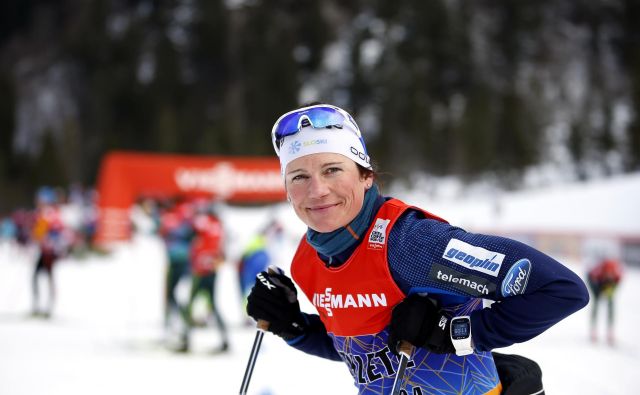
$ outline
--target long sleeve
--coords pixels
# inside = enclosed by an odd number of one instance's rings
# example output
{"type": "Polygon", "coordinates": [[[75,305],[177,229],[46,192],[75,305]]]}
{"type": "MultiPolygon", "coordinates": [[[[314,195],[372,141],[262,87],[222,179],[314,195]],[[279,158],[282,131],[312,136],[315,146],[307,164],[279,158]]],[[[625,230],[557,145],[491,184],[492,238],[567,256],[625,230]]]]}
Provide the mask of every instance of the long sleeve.
{"type": "Polygon", "coordinates": [[[438,297],[445,303],[456,303],[473,298],[482,298],[496,301],[491,307],[475,311],[471,315],[473,339],[476,349],[485,351],[529,340],[587,304],[589,299],[588,292],[583,282],[575,273],[552,258],[535,249],[517,241],[502,237],[470,233],[446,223],[424,218],[421,213],[411,210],[400,219],[390,234],[388,256],[391,274],[405,293],[422,292],[438,297]]]}
{"type": "Polygon", "coordinates": [[[303,313],[307,326],[307,331],[302,335],[287,342],[287,344],[299,350],[309,354],[336,361],[343,361],[333,345],[332,339],[328,335],[324,326],[318,315],[303,313]]]}

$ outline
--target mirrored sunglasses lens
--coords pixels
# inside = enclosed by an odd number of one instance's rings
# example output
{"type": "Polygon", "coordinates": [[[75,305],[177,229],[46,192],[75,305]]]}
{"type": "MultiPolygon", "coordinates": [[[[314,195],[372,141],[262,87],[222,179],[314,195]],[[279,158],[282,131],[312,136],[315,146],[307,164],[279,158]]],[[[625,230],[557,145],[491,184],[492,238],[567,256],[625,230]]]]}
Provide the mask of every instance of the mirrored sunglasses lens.
{"type": "Polygon", "coordinates": [[[308,119],[311,124],[314,128],[321,128],[329,126],[343,125],[345,119],[344,116],[334,109],[327,107],[320,107],[292,113],[285,116],[279,121],[275,131],[276,138],[279,139],[296,133],[300,131],[301,119],[304,118],[308,119]]]}
{"type": "Polygon", "coordinates": [[[345,119],[344,116],[337,111],[333,109],[329,108],[318,108],[313,111],[310,111],[307,115],[312,125],[316,128],[325,128],[323,127],[342,125],[345,119]]]}
{"type": "Polygon", "coordinates": [[[297,113],[293,113],[287,115],[280,120],[276,128],[275,133],[277,138],[281,138],[298,132],[299,126],[298,128],[300,115],[297,113]]]}

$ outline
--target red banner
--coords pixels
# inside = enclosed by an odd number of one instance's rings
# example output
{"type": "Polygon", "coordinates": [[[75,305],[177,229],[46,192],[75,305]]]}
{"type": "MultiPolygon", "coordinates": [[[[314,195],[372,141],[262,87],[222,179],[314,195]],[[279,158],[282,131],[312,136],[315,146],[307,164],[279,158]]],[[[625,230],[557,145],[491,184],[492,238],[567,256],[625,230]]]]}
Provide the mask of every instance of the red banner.
{"type": "Polygon", "coordinates": [[[121,152],[113,152],[106,155],[102,162],[98,178],[99,208],[96,241],[101,244],[121,240],[127,240],[130,236],[129,210],[135,201],[142,196],[160,198],[176,196],[193,197],[206,197],[232,202],[274,202],[284,200],[285,196],[284,185],[280,172],[279,161],[274,157],[228,157],[173,155],[121,152]]]}

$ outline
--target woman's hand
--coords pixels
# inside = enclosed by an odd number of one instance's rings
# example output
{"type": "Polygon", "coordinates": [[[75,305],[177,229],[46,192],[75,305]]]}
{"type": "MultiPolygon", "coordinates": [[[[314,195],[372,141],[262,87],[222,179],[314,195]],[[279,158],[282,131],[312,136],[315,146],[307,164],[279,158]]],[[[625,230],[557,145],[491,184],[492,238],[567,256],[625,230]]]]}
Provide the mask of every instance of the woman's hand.
{"type": "Polygon", "coordinates": [[[271,266],[268,271],[263,271],[257,275],[255,284],[248,297],[246,310],[249,315],[257,321],[261,320],[268,322],[267,330],[287,340],[293,339],[305,333],[306,325],[297,300],[297,291],[291,279],[283,274],[281,270],[271,266]]]}
{"type": "Polygon", "coordinates": [[[456,353],[450,337],[450,318],[440,309],[436,305],[430,298],[416,294],[412,294],[406,298],[400,303],[394,307],[390,325],[390,332],[388,340],[389,347],[395,354],[397,351],[397,346],[400,341],[406,341],[417,347],[422,347],[436,353],[456,353]]]}

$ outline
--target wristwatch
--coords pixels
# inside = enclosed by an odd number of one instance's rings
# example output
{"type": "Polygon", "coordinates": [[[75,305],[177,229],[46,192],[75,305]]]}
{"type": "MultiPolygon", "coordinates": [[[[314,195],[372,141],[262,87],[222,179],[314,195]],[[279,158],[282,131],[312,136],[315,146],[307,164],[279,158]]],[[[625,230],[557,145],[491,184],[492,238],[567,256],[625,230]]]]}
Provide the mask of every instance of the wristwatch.
{"type": "Polygon", "coordinates": [[[473,350],[471,343],[471,325],[469,316],[458,316],[453,318],[452,318],[450,326],[450,335],[452,343],[456,351],[456,355],[461,356],[472,354],[473,350]]]}

